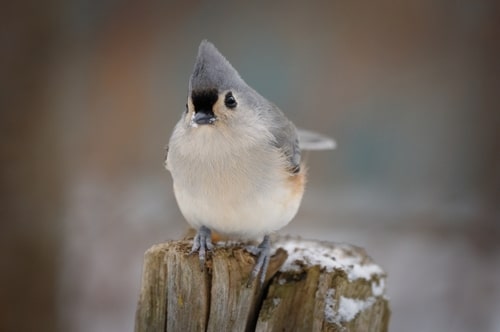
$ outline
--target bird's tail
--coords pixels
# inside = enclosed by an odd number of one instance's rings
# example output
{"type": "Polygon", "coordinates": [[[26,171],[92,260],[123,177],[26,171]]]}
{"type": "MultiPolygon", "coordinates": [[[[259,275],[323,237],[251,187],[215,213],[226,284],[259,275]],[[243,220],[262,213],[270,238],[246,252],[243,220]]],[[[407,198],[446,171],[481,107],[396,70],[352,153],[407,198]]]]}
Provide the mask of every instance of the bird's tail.
{"type": "Polygon", "coordinates": [[[298,128],[297,131],[299,142],[299,146],[301,150],[328,150],[335,149],[337,144],[333,139],[315,132],[298,128]]]}

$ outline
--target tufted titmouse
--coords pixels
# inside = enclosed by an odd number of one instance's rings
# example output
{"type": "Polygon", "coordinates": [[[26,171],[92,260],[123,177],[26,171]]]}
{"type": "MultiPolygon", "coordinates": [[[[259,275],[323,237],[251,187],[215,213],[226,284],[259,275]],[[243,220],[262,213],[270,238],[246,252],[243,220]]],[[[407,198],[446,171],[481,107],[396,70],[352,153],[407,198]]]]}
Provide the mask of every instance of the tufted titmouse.
{"type": "Polygon", "coordinates": [[[176,200],[182,213],[190,225],[198,230],[190,253],[199,253],[200,265],[204,268],[206,251],[212,250],[211,231],[237,238],[249,239],[264,238],[259,246],[247,249],[259,258],[249,278],[249,284],[260,274],[260,282],[263,283],[270,257],[270,245],[269,234],[287,225],[296,214],[303,195],[306,176],[305,168],[301,163],[301,149],[330,149],[335,147],[335,141],[312,132],[297,130],[277,106],[267,100],[244,82],[238,73],[210,42],[202,40],[192,75],[189,82],[188,97],[186,108],[170,139],[167,151],[166,168],[171,172],[176,200]]]}

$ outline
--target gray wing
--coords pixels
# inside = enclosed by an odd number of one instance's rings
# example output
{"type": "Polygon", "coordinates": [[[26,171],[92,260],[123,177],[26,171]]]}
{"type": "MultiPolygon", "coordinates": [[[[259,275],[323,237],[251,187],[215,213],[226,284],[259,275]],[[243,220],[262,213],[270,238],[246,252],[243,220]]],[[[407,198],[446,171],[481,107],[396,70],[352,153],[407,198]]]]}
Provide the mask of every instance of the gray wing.
{"type": "Polygon", "coordinates": [[[302,129],[297,129],[291,121],[287,119],[280,109],[277,106],[273,105],[271,110],[273,118],[271,122],[273,125],[271,131],[275,138],[275,144],[283,153],[286,157],[289,163],[288,168],[291,173],[298,173],[300,170],[301,156],[301,150],[325,150],[334,149],[336,146],[336,142],[332,139],[318,133],[302,129]]]}
{"type": "Polygon", "coordinates": [[[275,144],[284,154],[288,162],[288,168],[291,173],[298,173],[300,170],[301,154],[299,144],[299,140],[296,128],[292,122],[288,120],[278,107],[273,105],[274,110],[272,110],[274,119],[272,121],[273,125],[271,131],[275,138],[275,144]]]}

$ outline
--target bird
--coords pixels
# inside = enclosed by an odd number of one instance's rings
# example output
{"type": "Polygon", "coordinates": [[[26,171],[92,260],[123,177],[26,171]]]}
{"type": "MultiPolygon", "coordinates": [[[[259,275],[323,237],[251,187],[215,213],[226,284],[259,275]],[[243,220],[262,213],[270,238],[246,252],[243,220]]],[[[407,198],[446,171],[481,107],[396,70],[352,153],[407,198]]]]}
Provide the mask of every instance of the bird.
{"type": "Polygon", "coordinates": [[[306,179],[306,168],[301,158],[301,150],[316,150],[333,149],[336,144],[333,139],[307,130],[297,129],[277,106],[262,96],[245,82],[237,71],[210,41],[204,40],[200,43],[193,71],[189,79],[187,103],[180,119],[175,126],[168,143],[165,166],[172,176],[174,194],[180,211],[186,220],[196,231],[190,254],[198,253],[201,269],[205,266],[207,253],[213,250],[212,231],[230,238],[258,241],[262,239],[258,246],[246,246],[247,251],[258,257],[248,279],[248,286],[259,276],[260,285],[264,282],[271,255],[271,244],[270,235],[287,225],[296,215],[303,196],[306,179]]]}

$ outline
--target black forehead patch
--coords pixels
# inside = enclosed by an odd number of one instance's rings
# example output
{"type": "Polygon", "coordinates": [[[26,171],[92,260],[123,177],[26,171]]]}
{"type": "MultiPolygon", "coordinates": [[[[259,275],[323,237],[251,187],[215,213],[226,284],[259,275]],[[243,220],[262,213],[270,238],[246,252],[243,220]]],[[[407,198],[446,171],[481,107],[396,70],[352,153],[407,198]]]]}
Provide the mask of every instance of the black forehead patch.
{"type": "Polygon", "coordinates": [[[217,102],[218,98],[218,93],[217,89],[205,89],[203,90],[194,90],[191,94],[191,98],[196,112],[201,111],[208,112],[212,111],[212,106],[217,102]]]}

